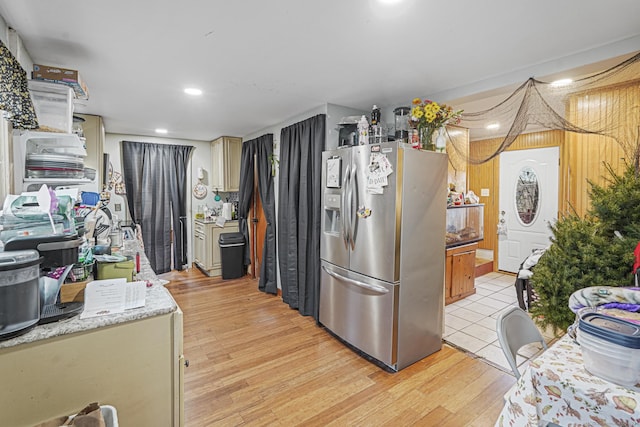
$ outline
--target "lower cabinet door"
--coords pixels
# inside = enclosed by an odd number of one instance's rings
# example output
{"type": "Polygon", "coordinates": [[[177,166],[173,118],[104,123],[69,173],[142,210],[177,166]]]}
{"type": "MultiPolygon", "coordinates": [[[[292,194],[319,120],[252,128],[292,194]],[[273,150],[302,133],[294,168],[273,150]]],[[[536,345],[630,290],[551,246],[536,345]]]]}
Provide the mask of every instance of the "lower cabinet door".
{"type": "Polygon", "coordinates": [[[464,252],[459,254],[453,255],[452,286],[452,296],[460,296],[473,290],[474,286],[475,253],[475,252],[464,252]]]}
{"type": "Polygon", "coordinates": [[[202,267],[202,268],[206,268],[205,263],[206,251],[205,242],[205,238],[203,234],[195,231],[194,236],[194,261],[202,267]]]}

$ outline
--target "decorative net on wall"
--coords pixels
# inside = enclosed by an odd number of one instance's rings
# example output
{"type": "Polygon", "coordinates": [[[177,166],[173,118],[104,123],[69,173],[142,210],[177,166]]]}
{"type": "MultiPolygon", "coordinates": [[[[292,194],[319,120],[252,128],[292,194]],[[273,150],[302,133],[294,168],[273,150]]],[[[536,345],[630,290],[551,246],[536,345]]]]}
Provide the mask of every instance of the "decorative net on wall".
{"type": "Polygon", "coordinates": [[[530,78],[516,89],[513,93],[493,107],[480,111],[463,111],[460,126],[469,129],[469,140],[473,143],[481,140],[486,141],[482,151],[474,150],[467,151],[460,141],[450,135],[450,146],[455,156],[466,157],[468,162],[472,164],[483,163],[495,157],[508,148],[520,134],[548,130],[560,130],[588,134],[599,135],[615,139],[622,148],[627,158],[638,162],[639,157],[640,97],[615,96],[616,87],[632,85],[640,89],[640,52],[611,68],[567,82],[547,82],[530,78]],[[600,96],[603,91],[607,92],[610,96],[600,96]]]}

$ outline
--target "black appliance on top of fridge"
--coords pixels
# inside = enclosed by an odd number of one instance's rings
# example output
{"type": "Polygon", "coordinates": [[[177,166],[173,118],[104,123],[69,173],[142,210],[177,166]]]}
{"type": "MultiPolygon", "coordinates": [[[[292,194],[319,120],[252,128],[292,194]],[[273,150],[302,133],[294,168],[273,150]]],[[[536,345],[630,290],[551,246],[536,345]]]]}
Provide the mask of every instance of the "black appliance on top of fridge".
{"type": "Polygon", "coordinates": [[[378,144],[347,147],[323,152],[321,248],[321,276],[319,306],[319,322],[339,338],[392,370],[397,371],[441,349],[443,328],[447,162],[446,154],[418,150],[397,141],[378,144]]]}
{"type": "Polygon", "coordinates": [[[340,147],[345,146],[350,146],[357,145],[358,141],[358,131],[357,127],[360,116],[351,116],[347,117],[343,117],[338,126],[338,144],[340,147]]]}

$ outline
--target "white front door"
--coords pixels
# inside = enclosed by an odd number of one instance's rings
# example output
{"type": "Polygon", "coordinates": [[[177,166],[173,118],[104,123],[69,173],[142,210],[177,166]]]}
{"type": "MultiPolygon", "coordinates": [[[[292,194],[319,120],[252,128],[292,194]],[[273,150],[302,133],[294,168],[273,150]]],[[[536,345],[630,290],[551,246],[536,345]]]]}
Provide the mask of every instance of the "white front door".
{"type": "Polygon", "coordinates": [[[552,234],[549,225],[556,222],[558,209],[559,147],[545,148],[504,152],[500,154],[499,218],[498,235],[499,244],[498,251],[498,269],[509,272],[517,272],[522,261],[535,249],[549,247],[552,234]]]}

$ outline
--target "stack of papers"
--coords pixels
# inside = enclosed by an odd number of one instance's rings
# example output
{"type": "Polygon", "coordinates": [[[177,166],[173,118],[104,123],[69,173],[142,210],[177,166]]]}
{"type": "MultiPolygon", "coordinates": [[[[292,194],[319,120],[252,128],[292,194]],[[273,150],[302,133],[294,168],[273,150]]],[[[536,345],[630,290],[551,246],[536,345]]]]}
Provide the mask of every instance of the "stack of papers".
{"type": "Polygon", "coordinates": [[[112,314],[122,313],[126,310],[141,307],[145,305],[146,281],[127,282],[125,278],[117,278],[119,279],[97,280],[87,283],[84,295],[84,309],[80,316],[83,319],[112,314]]]}

